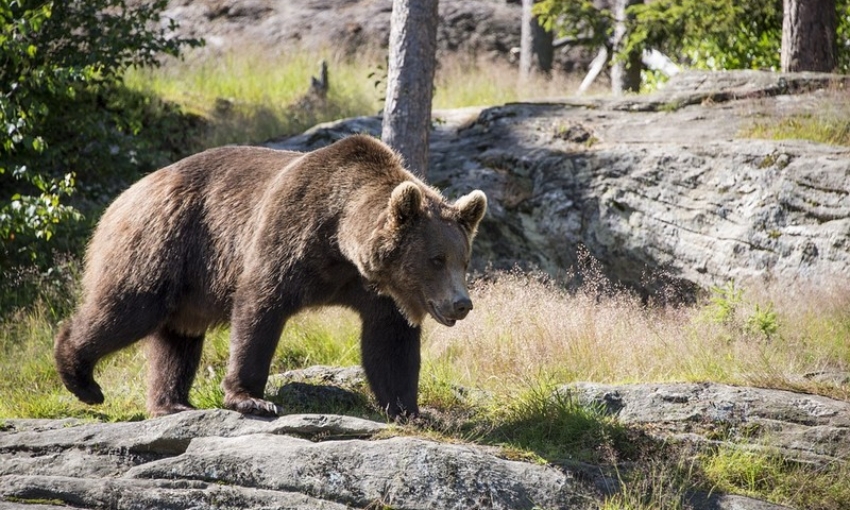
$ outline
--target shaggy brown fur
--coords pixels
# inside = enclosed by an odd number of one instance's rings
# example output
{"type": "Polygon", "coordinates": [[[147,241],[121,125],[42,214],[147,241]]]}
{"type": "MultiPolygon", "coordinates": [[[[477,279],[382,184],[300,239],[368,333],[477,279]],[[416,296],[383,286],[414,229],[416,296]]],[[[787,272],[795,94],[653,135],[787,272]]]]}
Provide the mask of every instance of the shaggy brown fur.
{"type": "Polygon", "coordinates": [[[477,190],[451,204],[403,168],[400,158],[377,139],[355,135],[312,153],[299,153],[252,147],[230,147],[206,151],[146,176],[116,199],[102,217],[87,251],[83,299],[78,311],[63,327],[55,340],[55,361],[65,386],[85,403],[101,403],[105,397],[92,375],[95,364],[104,356],[147,337],[149,352],[148,410],[155,416],[192,408],[187,397],[201,356],[204,334],[212,324],[231,322],[231,353],[224,383],[226,407],[245,413],[272,415],[277,407],[262,399],[272,357],[286,319],[303,308],[337,304],[355,309],[362,318],[362,361],[370,384],[380,404],[392,415],[417,413],[420,324],[427,313],[448,327],[466,316],[472,306],[464,281],[473,237],[486,208],[486,196],[477,190]]]}

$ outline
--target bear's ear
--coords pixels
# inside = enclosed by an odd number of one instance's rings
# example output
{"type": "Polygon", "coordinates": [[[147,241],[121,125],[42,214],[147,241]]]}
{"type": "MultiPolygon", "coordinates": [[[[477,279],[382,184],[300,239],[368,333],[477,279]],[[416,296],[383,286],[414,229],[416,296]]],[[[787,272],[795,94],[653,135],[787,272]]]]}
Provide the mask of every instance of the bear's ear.
{"type": "Polygon", "coordinates": [[[405,181],[398,185],[392,192],[389,202],[389,216],[392,222],[396,226],[400,226],[405,224],[416,217],[420,212],[423,199],[422,191],[416,184],[410,181],[405,181]]]}
{"type": "Polygon", "coordinates": [[[459,222],[466,227],[470,234],[470,236],[474,236],[478,225],[484,216],[487,208],[487,199],[485,194],[479,190],[475,190],[460,198],[455,202],[455,206],[459,209],[459,222]]]}

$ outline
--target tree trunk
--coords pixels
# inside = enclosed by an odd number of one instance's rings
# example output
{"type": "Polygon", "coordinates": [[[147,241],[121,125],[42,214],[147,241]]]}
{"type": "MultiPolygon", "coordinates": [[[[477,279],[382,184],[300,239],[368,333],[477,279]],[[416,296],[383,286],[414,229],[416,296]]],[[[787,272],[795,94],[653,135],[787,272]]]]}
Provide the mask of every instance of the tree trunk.
{"type": "Polygon", "coordinates": [[[836,65],[836,43],[837,17],[835,0],[784,0],[781,57],[781,68],[783,72],[808,71],[832,72],[836,65]]]}
{"type": "Polygon", "coordinates": [[[524,83],[532,74],[539,73],[547,75],[551,72],[554,54],[553,34],[542,27],[532,13],[532,7],[536,0],[522,0],[522,15],[520,57],[520,80],[524,83]]]}
{"type": "Polygon", "coordinates": [[[614,0],[614,11],[615,25],[612,43],[614,59],[611,70],[612,93],[618,96],[626,92],[636,92],[640,91],[642,61],[640,52],[634,51],[623,57],[618,55],[623,47],[627,31],[626,23],[627,19],[627,7],[641,2],[643,0],[614,0]]]}
{"type": "Polygon", "coordinates": [[[388,75],[382,127],[382,139],[402,155],[409,169],[423,178],[427,177],[429,140],[434,76],[436,64],[436,33],[438,21],[438,0],[394,0],[391,21],[388,75]]]}
{"type": "Polygon", "coordinates": [[[602,71],[608,62],[609,60],[609,53],[607,47],[603,45],[599,50],[596,57],[592,61],[588,73],[581,83],[575,95],[583,95],[602,71]]]}

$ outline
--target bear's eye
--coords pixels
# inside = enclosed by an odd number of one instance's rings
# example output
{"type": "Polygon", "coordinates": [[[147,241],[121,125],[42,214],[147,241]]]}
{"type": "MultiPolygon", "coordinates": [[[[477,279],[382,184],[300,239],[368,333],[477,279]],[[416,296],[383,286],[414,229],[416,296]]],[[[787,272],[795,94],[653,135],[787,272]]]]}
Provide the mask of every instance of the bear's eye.
{"type": "Polygon", "coordinates": [[[430,258],[430,261],[433,267],[437,269],[441,269],[445,266],[446,260],[445,256],[441,255],[430,258]]]}

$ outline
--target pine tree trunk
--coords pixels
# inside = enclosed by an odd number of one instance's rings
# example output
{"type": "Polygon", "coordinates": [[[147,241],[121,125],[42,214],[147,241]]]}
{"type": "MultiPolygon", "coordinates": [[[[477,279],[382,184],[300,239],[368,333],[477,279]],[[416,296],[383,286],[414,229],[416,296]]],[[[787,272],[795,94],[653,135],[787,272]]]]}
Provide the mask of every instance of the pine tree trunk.
{"type": "Polygon", "coordinates": [[[642,0],[614,0],[613,12],[615,20],[615,24],[612,44],[615,60],[611,67],[611,77],[612,93],[618,96],[626,92],[636,92],[640,91],[641,75],[641,55],[637,52],[630,52],[623,61],[617,54],[621,51],[626,35],[627,7],[634,4],[641,3],[642,0]]]}
{"type": "Polygon", "coordinates": [[[781,58],[781,68],[783,72],[809,71],[832,72],[836,65],[836,41],[837,17],[835,0],[784,0],[781,58]]]}
{"type": "Polygon", "coordinates": [[[409,169],[423,178],[427,177],[429,140],[434,76],[436,64],[436,33],[438,21],[438,0],[394,0],[391,21],[389,60],[386,97],[382,127],[382,140],[402,154],[409,169]]]}
{"type": "Polygon", "coordinates": [[[524,83],[532,74],[539,73],[547,75],[551,72],[554,54],[553,36],[552,32],[546,31],[538,22],[537,18],[533,16],[532,9],[535,0],[522,0],[522,16],[520,58],[520,80],[524,83]]]}

